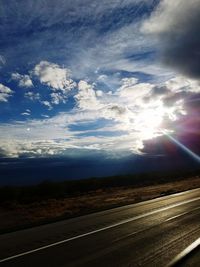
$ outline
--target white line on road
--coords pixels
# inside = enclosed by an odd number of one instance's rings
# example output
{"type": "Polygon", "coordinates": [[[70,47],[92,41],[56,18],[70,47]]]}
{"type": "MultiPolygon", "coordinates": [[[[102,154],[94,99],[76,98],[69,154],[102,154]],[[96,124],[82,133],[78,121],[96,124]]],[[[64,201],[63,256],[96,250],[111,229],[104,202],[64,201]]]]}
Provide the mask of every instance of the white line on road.
{"type": "Polygon", "coordinates": [[[198,208],[195,208],[187,212],[182,213],[175,216],[169,218],[164,221],[159,223],[152,227],[139,230],[126,235],[121,238],[116,239],[113,241],[117,242],[125,238],[138,234],[145,231],[162,224],[164,223],[180,217],[184,215],[188,214],[199,209],[200,209],[200,207],[196,207],[198,208]]]}
{"type": "Polygon", "coordinates": [[[200,238],[197,239],[197,240],[190,245],[184,250],[173,259],[167,266],[170,267],[175,266],[177,264],[190,253],[194,250],[199,246],[200,246],[200,238]]]}
{"type": "Polygon", "coordinates": [[[198,208],[195,208],[187,212],[182,213],[175,216],[169,218],[164,221],[167,222],[182,216],[190,213],[196,210],[200,209],[200,207],[196,207],[198,208]]]}
{"type": "Polygon", "coordinates": [[[0,260],[0,264],[1,263],[17,258],[34,253],[49,248],[78,239],[100,232],[119,226],[136,220],[155,214],[173,208],[189,203],[194,202],[200,200],[200,197],[197,197],[192,199],[183,201],[175,204],[170,205],[166,207],[160,208],[156,210],[148,212],[144,214],[139,215],[129,219],[123,220],[119,222],[102,228],[95,230],[82,234],[66,239],[60,241],[44,246],[18,254],[5,258],[0,260]]]}

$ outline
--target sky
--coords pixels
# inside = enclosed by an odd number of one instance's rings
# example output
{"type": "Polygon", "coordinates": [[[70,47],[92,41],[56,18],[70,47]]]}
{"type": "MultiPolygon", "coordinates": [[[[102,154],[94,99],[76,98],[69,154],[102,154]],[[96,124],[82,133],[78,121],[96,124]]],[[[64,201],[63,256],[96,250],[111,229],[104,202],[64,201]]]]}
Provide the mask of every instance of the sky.
{"type": "Polygon", "coordinates": [[[200,14],[200,0],[159,0],[84,0],[34,0],[10,1],[0,0],[0,151],[1,165],[5,166],[8,159],[42,159],[62,158],[80,160],[97,158],[101,160],[119,160],[129,156],[135,160],[142,158],[142,165],[149,165],[149,157],[167,157],[176,145],[171,136],[198,155],[200,151],[199,143],[200,125],[199,121],[200,81],[200,38],[199,34],[200,14]]]}

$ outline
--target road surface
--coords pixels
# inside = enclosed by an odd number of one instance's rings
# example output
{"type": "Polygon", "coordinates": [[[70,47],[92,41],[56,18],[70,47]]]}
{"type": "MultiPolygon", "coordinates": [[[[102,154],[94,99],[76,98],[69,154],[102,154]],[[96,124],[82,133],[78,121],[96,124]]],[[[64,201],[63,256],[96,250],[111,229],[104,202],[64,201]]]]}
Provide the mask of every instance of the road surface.
{"type": "MultiPolygon", "coordinates": [[[[200,237],[200,188],[139,203],[92,214],[54,223],[33,228],[6,234],[0,235],[0,266],[5,267],[46,267],[64,267],[79,266],[94,267],[99,266],[108,267],[117,266],[121,267],[126,266],[166,266],[178,255],[200,237]]],[[[196,256],[195,261],[199,258],[196,256]]]]}

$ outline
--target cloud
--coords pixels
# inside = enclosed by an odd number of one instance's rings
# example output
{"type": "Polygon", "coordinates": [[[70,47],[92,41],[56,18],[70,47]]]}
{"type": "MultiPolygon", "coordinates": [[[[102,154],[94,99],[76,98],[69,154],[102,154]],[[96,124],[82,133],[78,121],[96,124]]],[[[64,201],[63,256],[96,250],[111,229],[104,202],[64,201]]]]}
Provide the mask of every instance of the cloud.
{"type": "MultiPolygon", "coordinates": [[[[24,156],[65,155],[70,151],[74,151],[84,150],[91,151],[96,150],[111,154],[133,153],[138,154],[142,153],[146,140],[163,135],[161,129],[171,132],[173,132],[181,119],[182,121],[189,109],[185,103],[195,95],[200,88],[194,85],[198,82],[182,77],[176,77],[160,84],[152,84],[138,81],[135,77],[122,79],[120,88],[111,94],[109,92],[99,90],[97,85],[81,80],[78,85],[78,91],[74,97],[78,104],[73,109],[67,112],[63,112],[50,118],[45,116],[44,119],[31,119],[4,124],[0,125],[0,138],[4,144],[3,149],[12,155],[24,156]]],[[[49,101],[44,101],[38,100],[49,108],[53,107],[49,101]]]]}
{"type": "Polygon", "coordinates": [[[0,84],[0,102],[7,102],[8,100],[8,98],[12,96],[13,92],[11,89],[6,86],[2,84],[0,84]]]}
{"type": "Polygon", "coordinates": [[[53,109],[52,108],[52,106],[50,102],[46,100],[42,101],[40,101],[40,103],[47,107],[48,107],[49,110],[53,109]]]}
{"type": "Polygon", "coordinates": [[[0,16],[2,19],[0,27],[2,48],[2,53],[7,59],[7,67],[13,69],[13,65],[18,70],[22,68],[27,68],[27,62],[30,69],[39,62],[56,62],[57,64],[67,66],[73,73],[73,79],[85,79],[86,76],[91,77],[97,69],[109,71],[119,70],[132,72],[137,71],[142,71],[154,74],[160,72],[160,67],[155,65],[152,61],[153,56],[149,61],[148,55],[152,50],[152,44],[139,30],[140,23],[149,13],[155,5],[158,0],[140,0],[110,1],[84,0],[84,6],[82,0],[68,1],[58,0],[57,4],[53,4],[52,0],[36,1],[33,8],[31,0],[27,0],[25,4],[19,3],[3,3],[0,12],[0,16]],[[5,36],[10,36],[9,42],[5,36]]]}
{"type": "MultiPolygon", "coordinates": [[[[42,4],[40,0],[35,0],[34,7],[32,4],[32,0],[28,0],[24,3],[13,3],[13,5],[9,6],[9,3],[2,3],[3,8],[0,12],[2,19],[1,31],[3,29],[3,25],[8,31],[10,29],[12,34],[17,29],[21,31],[24,30],[33,25],[35,20],[39,21],[42,26],[47,28],[53,26],[51,25],[62,23],[63,21],[66,23],[71,21],[76,22],[79,17],[83,20],[85,18],[92,17],[94,22],[96,18],[105,18],[102,16],[106,13],[110,14],[114,11],[120,8],[122,9],[128,7],[138,5],[141,9],[141,4],[151,5],[155,1],[149,0],[124,0],[126,1],[117,0],[109,2],[106,0],[102,0],[101,2],[92,0],[85,0],[84,5],[82,0],[67,1],[58,0],[56,4],[51,1],[53,0],[44,0],[42,4]],[[11,21],[6,19],[11,18],[12,14],[16,15],[18,12],[25,17],[16,18],[15,24],[11,21]],[[12,7],[12,13],[11,15],[7,9],[12,7]],[[27,24],[24,25],[23,23],[26,18],[27,24]],[[42,16],[43,20],[39,20],[42,16]],[[5,15],[5,17],[2,16],[5,15]]],[[[39,25],[34,26],[37,28],[39,25]]],[[[133,11],[139,11],[138,9],[133,11]]]]}
{"type": "Polygon", "coordinates": [[[174,77],[166,82],[166,86],[168,87],[174,92],[186,91],[191,92],[197,93],[200,92],[200,82],[197,80],[193,79],[189,79],[183,76],[177,75],[179,76],[174,77]]]}
{"type": "Polygon", "coordinates": [[[38,99],[38,102],[41,98],[41,95],[39,93],[35,93],[30,91],[28,92],[27,92],[24,94],[25,98],[30,99],[32,101],[37,101],[38,99]]]}
{"type": "Polygon", "coordinates": [[[145,96],[145,100],[149,101],[153,98],[154,99],[161,99],[163,102],[163,104],[169,107],[173,107],[176,103],[182,103],[186,102],[192,97],[199,94],[200,90],[200,85],[199,81],[192,79],[187,78],[180,75],[168,80],[162,84],[157,84],[159,85],[154,86],[150,93],[146,98],[145,96]]]}
{"type": "Polygon", "coordinates": [[[23,112],[22,114],[21,112],[21,115],[26,116],[30,116],[31,114],[27,112],[23,112]]]}
{"type": "Polygon", "coordinates": [[[26,109],[24,113],[23,111],[21,114],[23,116],[30,116],[31,114],[31,113],[30,109],[26,109]]]}
{"type": "MultiPolygon", "coordinates": [[[[127,121],[129,121],[130,112],[128,108],[127,107],[127,103],[125,104],[121,103],[119,97],[121,97],[117,90],[116,94],[114,92],[111,96],[109,93],[103,92],[102,91],[95,88],[95,85],[92,85],[85,81],[81,80],[78,85],[79,90],[75,97],[77,103],[78,111],[83,111],[96,112],[97,116],[97,117],[106,119],[107,120],[113,120],[118,122],[122,122],[126,125],[127,121]]],[[[130,78],[129,84],[132,84],[134,78],[130,78]]],[[[128,83],[128,81],[123,79],[121,83],[128,83]]]]}
{"type": "Polygon", "coordinates": [[[141,21],[133,20],[133,21],[124,25],[122,21],[120,27],[112,28],[106,31],[104,35],[96,33],[96,32],[90,29],[85,34],[88,36],[77,44],[77,52],[71,60],[70,68],[77,79],[84,79],[84,77],[92,74],[96,71],[101,69],[114,72],[120,71],[135,72],[143,72],[149,74],[155,75],[155,74],[159,75],[163,74],[163,70],[161,66],[155,62],[154,57],[151,56],[152,49],[154,42],[148,38],[145,37],[139,30],[141,21]],[[89,39],[91,43],[87,43],[89,39]]]}
{"type": "Polygon", "coordinates": [[[151,91],[151,97],[162,96],[167,94],[170,93],[170,89],[165,85],[161,86],[163,85],[159,86],[154,86],[151,91]]]}
{"type": "Polygon", "coordinates": [[[95,91],[93,85],[88,84],[88,82],[81,80],[78,84],[78,92],[75,96],[76,101],[79,108],[85,110],[97,110],[101,108],[102,106],[102,105],[98,99],[102,94],[102,91],[99,90],[95,91]]]}
{"type": "MultiPolygon", "coordinates": [[[[52,103],[54,104],[58,104],[56,103],[54,103],[52,99],[52,102],[48,101],[49,100],[43,100],[42,95],[39,93],[37,93],[29,91],[30,92],[26,92],[24,95],[24,97],[30,100],[35,102],[36,101],[37,101],[48,108],[50,111],[53,107],[52,108],[52,103]]],[[[57,94],[56,95],[57,97],[57,94]]],[[[53,97],[52,98],[53,100],[53,97]]]]}
{"type": "Polygon", "coordinates": [[[41,61],[40,63],[36,65],[32,73],[34,75],[39,78],[40,82],[47,85],[52,88],[53,91],[57,91],[59,90],[65,92],[67,92],[73,89],[76,85],[76,83],[70,78],[71,74],[70,70],[66,68],[63,68],[58,65],[54,63],[51,63],[47,61],[41,61]]]}
{"type": "Polygon", "coordinates": [[[200,0],[183,1],[185,0],[162,0],[150,17],[144,24],[142,30],[147,33],[158,39],[161,53],[161,59],[167,66],[171,67],[185,75],[195,78],[200,79],[200,51],[199,53],[200,41],[199,29],[200,21],[200,0]]]}
{"type": "Polygon", "coordinates": [[[46,140],[41,140],[39,141],[20,141],[16,142],[9,141],[5,142],[3,146],[0,149],[0,155],[12,158],[23,157],[40,157],[51,156],[61,154],[63,153],[60,153],[68,147],[66,146],[61,147],[61,145],[59,142],[46,140]]]}
{"type": "Polygon", "coordinates": [[[49,118],[49,115],[44,114],[40,115],[44,118],[49,118]]]}
{"type": "Polygon", "coordinates": [[[46,122],[33,121],[29,123],[27,122],[23,124],[17,122],[12,125],[1,125],[0,127],[1,131],[0,135],[2,140],[2,134],[4,137],[4,141],[1,147],[1,156],[12,157],[41,157],[59,155],[67,155],[70,153],[75,154],[80,153],[81,150],[93,151],[97,150],[111,155],[116,153],[122,156],[122,153],[127,153],[128,150],[131,155],[130,147],[135,143],[128,134],[113,137],[97,135],[95,136],[83,136],[79,135],[77,136],[71,132],[68,131],[66,126],[60,124],[56,124],[55,118],[52,120],[48,118],[46,122]],[[16,129],[15,134],[13,131],[14,127],[16,129]],[[6,132],[8,136],[5,136],[6,132]]]}
{"type": "Polygon", "coordinates": [[[45,61],[41,61],[39,64],[35,65],[34,69],[30,71],[30,76],[26,75],[21,75],[17,73],[12,73],[12,80],[19,80],[19,86],[24,86],[28,87],[33,86],[31,79],[30,81],[30,77],[33,79],[39,79],[40,83],[47,85],[51,91],[49,95],[50,99],[49,100],[43,99],[44,96],[42,92],[39,93],[30,91],[25,93],[25,97],[33,101],[37,100],[44,105],[49,107],[51,109],[53,105],[57,105],[61,103],[66,103],[70,91],[76,87],[76,83],[70,78],[71,72],[69,69],[61,67],[57,64],[45,61]]]}
{"type": "Polygon", "coordinates": [[[50,94],[51,98],[51,104],[57,105],[61,103],[66,103],[66,99],[67,97],[61,93],[56,93],[54,92],[50,94]]]}
{"type": "Polygon", "coordinates": [[[18,82],[19,87],[33,87],[33,84],[31,79],[29,75],[22,75],[18,73],[12,73],[11,78],[13,80],[18,81],[18,82]]]}
{"type": "Polygon", "coordinates": [[[46,61],[41,61],[40,63],[36,65],[31,73],[31,75],[36,77],[38,78],[40,82],[50,87],[50,88],[53,92],[50,94],[51,100],[51,104],[53,105],[57,105],[61,103],[66,103],[66,98],[67,100],[70,91],[76,87],[76,82],[74,82],[71,78],[71,71],[67,68],[61,67],[57,64],[46,61]]]}
{"type": "MultiPolygon", "coordinates": [[[[145,140],[162,135],[160,128],[173,131],[176,124],[185,118],[190,106],[194,104],[194,99],[200,92],[198,81],[178,75],[157,60],[157,48],[161,52],[164,63],[192,76],[188,70],[193,68],[194,58],[190,51],[190,45],[194,46],[194,52],[199,39],[197,33],[194,39],[192,35],[196,30],[195,22],[199,22],[196,14],[199,9],[197,0],[186,1],[158,0],[118,0],[114,1],[80,0],[68,1],[58,0],[55,4],[53,0],[35,1],[33,5],[31,0],[27,0],[23,3],[2,3],[0,31],[1,39],[1,54],[0,59],[1,71],[5,70],[5,76],[10,73],[19,86],[29,88],[23,93],[26,99],[21,99],[22,90],[16,90],[16,101],[11,101],[11,105],[23,105],[19,112],[22,116],[27,116],[26,120],[19,116],[16,121],[0,124],[0,139],[5,153],[19,156],[24,155],[35,156],[63,154],[68,153],[70,149],[75,150],[98,150],[114,152],[124,150],[135,153],[141,153],[145,140]],[[36,109],[39,103],[44,106],[38,107],[43,111],[45,106],[47,111],[54,108],[50,113],[50,117],[41,114],[42,119],[31,119],[41,111],[36,109]],[[28,117],[27,103],[31,108],[31,117],[28,117]],[[27,99],[37,102],[29,103],[27,99]],[[1,61],[6,57],[6,62],[1,61]],[[25,76],[19,73],[27,73],[25,76]],[[189,54],[185,52],[188,48],[189,54]]],[[[13,94],[8,87],[0,92],[0,101],[6,101],[13,94]]]]}
{"type": "Polygon", "coordinates": [[[143,101],[143,98],[147,96],[153,89],[155,85],[150,83],[144,82],[146,83],[140,82],[137,83],[136,80],[132,80],[132,78],[128,79],[122,80],[122,84],[120,88],[117,91],[118,96],[126,101],[127,101],[132,105],[134,104],[135,106],[139,105],[139,106],[141,105],[141,101],[143,101]]]}

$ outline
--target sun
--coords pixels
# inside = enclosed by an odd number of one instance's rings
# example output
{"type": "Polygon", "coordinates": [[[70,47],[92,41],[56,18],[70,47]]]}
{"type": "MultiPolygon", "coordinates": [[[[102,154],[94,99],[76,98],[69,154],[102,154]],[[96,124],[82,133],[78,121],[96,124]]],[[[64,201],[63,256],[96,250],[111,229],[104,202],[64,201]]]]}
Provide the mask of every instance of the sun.
{"type": "Polygon", "coordinates": [[[144,140],[149,139],[151,139],[161,134],[161,132],[160,128],[163,121],[164,116],[165,112],[163,108],[162,107],[158,107],[156,108],[146,109],[139,114],[135,120],[135,127],[140,134],[142,139],[144,140]]]}

